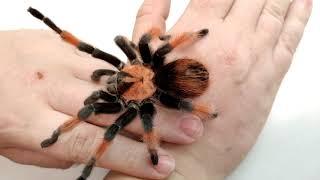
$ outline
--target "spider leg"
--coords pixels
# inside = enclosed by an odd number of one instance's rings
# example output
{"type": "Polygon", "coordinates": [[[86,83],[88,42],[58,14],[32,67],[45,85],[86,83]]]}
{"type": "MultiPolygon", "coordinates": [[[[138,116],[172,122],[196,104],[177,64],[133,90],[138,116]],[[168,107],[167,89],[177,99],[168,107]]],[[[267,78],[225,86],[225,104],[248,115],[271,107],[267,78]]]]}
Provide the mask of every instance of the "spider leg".
{"type": "Polygon", "coordinates": [[[172,36],[170,35],[163,35],[159,36],[159,38],[161,41],[165,41],[170,40],[172,36]]]}
{"type": "Polygon", "coordinates": [[[106,69],[98,69],[94,71],[91,76],[91,80],[95,82],[99,82],[102,76],[110,76],[116,74],[117,72],[112,70],[106,69]]]}
{"type": "Polygon", "coordinates": [[[158,89],[155,94],[156,99],[157,99],[164,105],[169,108],[190,112],[195,115],[201,118],[202,119],[210,119],[215,118],[219,115],[215,112],[213,114],[209,108],[210,107],[204,106],[206,105],[196,104],[192,103],[192,101],[180,98],[176,96],[173,96],[165,92],[158,89]]]}
{"type": "Polygon", "coordinates": [[[115,123],[110,126],[107,130],[104,135],[104,139],[103,141],[97,149],[94,155],[89,161],[83,170],[81,176],[76,180],[83,180],[87,179],[90,175],[95,163],[102,155],[107,149],[115,137],[120,131],[123,128],[129,124],[137,115],[139,108],[137,104],[133,102],[129,103],[128,108],[125,112],[116,119],[115,123]]]}
{"type": "Polygon", "coordinates": [[[77,125],[81,122],[79,119],[74,117],[75,118],[72,118],[61,125],[52,133],[51,137],[41,142],[41,147],[44,148],[48,147],[53,144],[57,141],[59,136],[63,133],[67,132],[77,125]]]}
{"type": "Polygon", "coordinates": [[[101,99],[107,102],[116,102],[118,101],[118,97],[108,93],[108,92],[101,90],[97,90],[99,91],[95,91],[84,101],[84,105],[88,105],[94,103],[100,99],[101,99]]]}
{"type": "Polygon", "coordinates": [[[164,64],[165,56],[166,55],[172,51],[173,49],[178,47],[182,45],[183,44],[187,43],[191,44],[207,35],[209,31],[207,30],[209,29],[202,29],[202,30],[195,32],[187,32],[183,33],[180,35],[175,37],[171,37],[167,35],[161,38],[169,38],[170,40],[166,43],[157,49],[153,55],[154,67],[156,69],[160,67],[164,64]]]}
{"type": "Polygon", "coordinates": [[[151,30],[143,35],[142,36],[140,39],[138,44],[140,53],[142,58],[143,62],[148,64],[151,63],[152,63],[152,54],[151,49],[149,45],[149,44],[153,38],[158,37],[159,37],[160,33],[160,29],[158,28],[152,28],[151,30]]]}
{"type": "Polygon", "coordinates": [[[48,147],[55,143],[58,139],[61,134],[71,130],[82,121],[86,121],[92,113],[99,114],[108,114],[117,113],[121,111],[123,107],[123,104],[119,102],[115,103],[95,103],[84,106],[78,113],[78,116],[71,119],[66,122],[57,128],[53,133],[50,138],[46,139],[41,143],[41,147],[44,148],[48,147]]]}
{"type": "Polygon", "coordinates": [[[85,52],[92,55],[94,57],[105,61],[111,64],[120,70],[124,67],[124,63],[116,57],[103,51],[98,49],[87,43],[81,41],[76,37],[70,33],[64,30],[61,30],[53,21],[46,17],[39,11],[31,7],[29,7],[28,11],[35,17],[43,22],[58,34],[59,34],[62,39],[67,42],[75,46],[81,51],[85,52]]]}
{"type": "Polygon", "coordinates": [[[137,58],[137,52],[135,48],[135,44],[127,39],[126,37],[122,36],[118,35],[120,36],[116,36],[114,40],[118,47],[124,52],[128,59],[131,65],[132,64],[138,64],[140,63],[138,59],[137,58]]]}
{"type": "Polygon", "coordinates": [[[153,104],[150,100],[146,100],[144,101],[143,101],[140,107],[140,118],[141,118],[144,129],[144,133],[143,138],[144,142],[147,144],[148,150],[150,154],[150,158],[153,165],[157,165],[158,163],[158,156],[157,149],[159,145],[159,139],[155,131],[154,132],[154,127],[153,123],[154,115],[156,112],[156,110],[153,104]]]}

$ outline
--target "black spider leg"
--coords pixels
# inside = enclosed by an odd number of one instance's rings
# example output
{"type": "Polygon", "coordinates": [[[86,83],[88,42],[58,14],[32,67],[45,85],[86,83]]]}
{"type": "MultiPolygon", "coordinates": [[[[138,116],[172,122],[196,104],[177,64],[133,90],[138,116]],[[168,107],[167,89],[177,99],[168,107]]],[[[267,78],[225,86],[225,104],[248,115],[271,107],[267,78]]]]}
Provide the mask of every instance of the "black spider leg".
{"type": "Polygon", "coordinates": [[[137,56],[137,52],[135,48],[135,44],[127,39],[126,37],[122,36],[118,35],[120,36],[116,36],[114,40],[118,47],[124,52],[128,59],[131,65],[132,64],[139,64],[142,63],[138,60],[137,56]]]}
{"type": "Polygon", "coordinates": [[[171,39],[172,35],[161,35],[160,37],[159,35],[159,39],[162,41],[167,41],[171,39]]]}
{"type": "Polygon", "coordinates": [[[166,92],[159,89],[157,89],[154,95],[154,97],[158,100],[165,106],[169,108],[190,112],[204,119],[212,119],[217,117],[218,115],[218,113],[214,112],[213,113],[209,110],[206,109],[199,105],[193,104],[192,101],[185,99],[179,98],[178,96],[174,96],[167,93],[166,92]]]}
{"type": "Polygon", "coordinates": [[[96,102],[100,99],[101,99],[107,102],[117,102],[119,101],[118,97],[111,94],[103,90],[99,90],[92,92],[92,94],[88,97],[85,99],[84,104],[85,105],[87,105],[92,104],[96,102]]]}
{"type": "Polygon", "coordinates": [[[150,154],[150,158],[153,165],[157,165],[158,163],[159,158],[158,157],[157,149],[159,145],[159,140],[157,135],[154,129],[154,123],[153,125],[154,116],[156,112],[156,110],[151,100],[145,100],[141,103],[140,108],[140,112],[139,110],[141,120],[143,125],[144,130],[144,134],[143,138],[145,143],[147,144],[148,150],[150,154]]]}
{"type": "MultiPolygon", "coordinates": [[[[149,45],[150,41],[151,43],[152,35],[149,33],[147,33],[143,35],[140,39],[138,45],[140,54],[142,59],[144,63],[148,64],[152,63],[152,57],[151,53],[152,53],[150,48],[149,45]]],[[[152,67],[152,64],[151,65],[152,67]]]]}
{"type": "Polygon", "coordinates": [[[184,110],[188,112],[191,112],[192,110],[192,103],[189,101],[183,99],[176,96],[173,96],[159,89],[157,89],[157,91],[155,93],[155,98],[161,102],[164,105],[169,108],[171,108],[179,110],[184,110]]]}
{"type": "Polygon", "coordinates": [[[178,47],[186,42],[193,42],[197,40],[202,38],[208,34],[209,30],[207,29],[202,29],[202,30],[195,32],[186,32],[180,35],[175,37],[171,37],[170,35],[160,36],[160,39],[169,40],[169,41],[164,44],[157,49],[154,53],[152,58],[154,69],[158,69],[159,67],[163,66],[165,58],[165,56],[169,53],[174,49],[178,47]]]}
{"type": "Polygon", "coordinates": [[[85,105],[78,113],[77,117],[67,121],[56,129],[51,136],[51,137],[42,141],[41,146],[42,148],[46,148],[50,146],[56,142],[61,134],[70,130],[73,128],[82,121],[87,121],[88,118],[94,113],[95,115],[100,114],[112,114],[117,113],[122,111],[123,107],[123,103],[121,102],[105,102],[101,103],[96,103],[85,105]]]}
{"type": "Polygon", "coordinates": [[[153,65],[152,53],[153,53],[151,48],[150,45],[151,40],[156,38],[157,36],[160,40],[161,34],[160,36],[161,32],[160,29],[156,27],[153,27],[146,33],[142,35],[138,43],[139,51],[142,59],[145,64],[150,64],[152,67],[153,65]]]}
{"type": "Polygon", "coordinates": [[[90,175],[95,164],[95,163],[102,155],[104,153],[115,137],[120,131],[122,129],[130,123],[137,116],[139,108],[137,104],[133,101],[128,103],[128,108],[123,114],[118,117],[114,123],[107,130],[104,135],[104,139],[100,146],[98,148],[94,156],[92,157],[83,170],[81,176],[76,180],[83,180],[87,179],[90,175]]]}
{"type": "Polygon", "coordinates": [[[92,55],[93,57],[106,61],[120,70],[124,67],[124,63],[116,57],[101,50],[96,48],[89,44],[81,41],[73,35],[65,30],[61,30],[53,21],[46,17],[39,11],[31,7],[29,7],[28,12],[35,17],[40,20],[44,22],[44,23],[58,34],[60,35],[62,39],[71,44],[75,46],[81,51],[85,52],[92,55]]]}
{"type": "Polygon", "coordinates": [[[110,76],[116,74],[117,72],[112,70],[106,69],[98,69],[94,71],[91,76],[91,80],[95,82],[99,82],[102,76],[110,76]]]}

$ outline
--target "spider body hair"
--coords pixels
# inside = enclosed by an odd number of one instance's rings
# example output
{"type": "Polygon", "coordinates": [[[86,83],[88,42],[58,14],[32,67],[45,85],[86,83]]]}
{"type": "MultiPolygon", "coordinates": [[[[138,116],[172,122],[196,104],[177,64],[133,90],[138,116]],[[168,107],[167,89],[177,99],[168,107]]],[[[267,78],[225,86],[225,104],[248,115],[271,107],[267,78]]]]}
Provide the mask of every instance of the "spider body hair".
{"type": "Polygon", "coordinates": [[[159,158],[157,150],[159,146],[161,137],[158,136],[154,125],[154,121],[156,110],[155,101],[168,108],[189,112],[198,116],[202,119],[211,119],[217,117],[217,113],[212,111],[208,106],[202,104],[194,103],[191,99],[202,95],[209,86],[209,73],[203,64],[193,59],[178,59],[169,63],[165,64],[166,56],[168,54],[176,48],[185,45],[190,45],[206,36],[210,30],[204,29],[193,32],[185,32],[177,36],[167,35],[161,34],[160,28],[153,28],[141,36],[137,45],[123,36],[116,36],[115,42],[128,58],[128,64],[124,63],[116,57],[80,40],[72,34],[64,30],[62,30],[49,19],[36,9],[30,7],[28,10],[33,16],[42,21],[59,35],[66,42],[74,46],[79,50],[90,54],[95,58],[100,59],[109,63],[118,69],[118,71],[107,69],[98,69],[93,72],[91,76],[92,81],[97,83],[102,83],[106,86],[101,90],[95,91],[88,97],[84,100],[84,107],[79,110],[77,115],[64,123],[57,128],[48,139],[43,140],[41,144],[41,148],[46,148],[54,144],[58,139],[60,135],[71,130],[81,122],[88,122],[89,117],[100,114],[110,114],[122,112],[122,114],[115,120],[113,124],[106,129],[103,140],[91,158],[87,163],[78,180],[84,180],[89,177],[96,162],[108,149],[117,134],[139,115],[144,129],[143,140],[147,146],[151,162],[154,166],[158,165],[159,158]],[[154,50],[150,46],[150,42],[157,38],[164,42],[162,46],[154,50]],[[108,77],[101,82],[103,76],[108,77]]]}
{"type": "Polygon", "coordinates": [[[111,93],[115,95],[120,94],[125,100],[134,100],[141,101],[145,99],[149,98],[153,96],[157,88],[159,88],[173,95],[178,96],[182,98],[193,98],[199,96],[205,92],[209,85],[209,73],[203,65],[197,61],[190,59],[180,59],[162,66],[156,73],[149,67],[142,64],[125,66],[121,71],[126,73],[125,77],[119,74],[115,74],[115,76],[122,76],[120,77],[109,77],[107,87],[111,93]],[[117,87],[114,87],[115,80],[113,79],[117,79],[117,87]]]}
{"type": "Polygon", "coordinates": [[[155,78],[155,83],[158,87],[164,91],[168,92],[170,94],[176,95],[182,98],[193,98],[199,96],[204,93],[204,91],[208,88],[209,84],[209,74],[207,70],[204,65],[192,59],[179,59],[163,66],[157,71],[155,78]]]}

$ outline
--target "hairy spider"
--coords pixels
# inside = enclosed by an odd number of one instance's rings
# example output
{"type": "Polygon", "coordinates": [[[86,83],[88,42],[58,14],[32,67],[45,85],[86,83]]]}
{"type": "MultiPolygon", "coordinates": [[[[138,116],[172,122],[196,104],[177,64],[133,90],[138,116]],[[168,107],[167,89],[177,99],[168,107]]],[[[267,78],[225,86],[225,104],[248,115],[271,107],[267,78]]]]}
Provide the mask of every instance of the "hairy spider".
{"type": "Polygon", "coordinates": [[[116,36],[115,42],[128,58],[130,64],[125,64],[114,56],[100,50],[78,39],[69,32],[62,30],[49,19],[37,10],[30,7],[28,10],[33,16],[39,19],[61,36],[63,40],[75,46],[81,51],[91,54],[94,57],[105,61],[116,67],[120,71],[115,71],[107,69],[98,69],[93,72],[91,78],[95,82],[99,82],[102,76],[108,76],[104,90],[94,91],[84,102],[84,107],[79,111],[77,116],[67,121],[56,129],[50,137],[41,143],[42,148],[48,147],[56,142],[61,134],[70,130],[82,121],[86,121],[90,116],[100,114],[118,113],[125,109],[125,112],[118,117],[114,123],[106,129],[103,141],[87,164],[78,180],[84,180],[90,175],[97,159],[101,157],[117,134],[139,114],[143,125],[144,131],[143,140],[147,145],[152,164],[157,166],[158,162],[157,149],[159,145],[159,139],[153,127],[153,121],[156,110],[154,105],[155,101],[167,107],[178,110],[182,110],[193,113],[203,119],[213,118],[217,117],[217,113],[212,113],[207,106],[193,103],[186,98],[193,98],[201,95],[207,88],[209,84],[209,74],[205,66],[193,59],[178,59],[165,65],[165,56],[175,48],[186,43],[191,44],[207,35],[209,31],[206,28],[196,32],[187,32],[175,37],[171,37],[171,35],[161,35],[159,28],[153,28],[142,36],[139,41],[138,46],[123,36],[116,36]],[[157,49],[153,51],[149,45],[150,41],[157,37],[165,43],[157,49]]]}

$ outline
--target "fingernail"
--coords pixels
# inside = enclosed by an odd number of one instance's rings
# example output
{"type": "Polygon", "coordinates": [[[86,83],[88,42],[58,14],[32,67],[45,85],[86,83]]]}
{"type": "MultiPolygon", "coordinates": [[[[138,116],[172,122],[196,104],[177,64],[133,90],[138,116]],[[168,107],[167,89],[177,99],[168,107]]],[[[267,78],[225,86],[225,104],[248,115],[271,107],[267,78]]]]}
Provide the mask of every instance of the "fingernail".
{"type": "Polygon", "coordinates": [[[155,168],[160,174],[167,175],[171,173],[174,169],[175,167],[175,163],[174,159],[168,156],[161,156],[159,157],[159,161],[158,165],[155,166],[155,168]]]}
{"type": "Polygon", "coordinates": [[[195,116],[189,116],[181,119],[181,122],[180,127],[183,132],[188,136],[192,138],[197,138],[201,136],[202,135],[202,131],[203,127],[200,118],[199,118],[195,116]]]}

